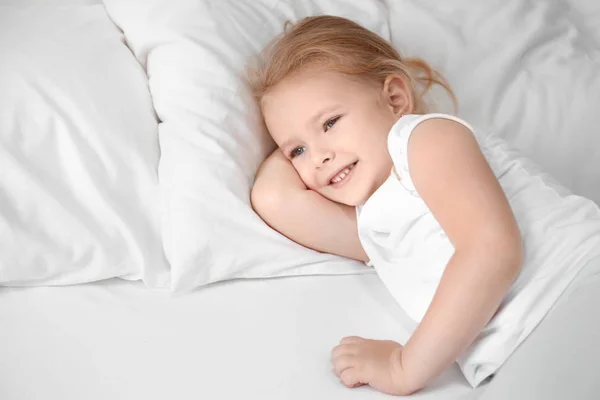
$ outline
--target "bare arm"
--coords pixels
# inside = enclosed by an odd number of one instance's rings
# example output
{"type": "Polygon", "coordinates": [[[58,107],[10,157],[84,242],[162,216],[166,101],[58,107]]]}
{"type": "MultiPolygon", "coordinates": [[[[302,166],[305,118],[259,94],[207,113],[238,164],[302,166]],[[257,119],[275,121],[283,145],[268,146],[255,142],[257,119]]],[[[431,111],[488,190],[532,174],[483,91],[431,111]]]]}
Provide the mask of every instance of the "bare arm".
{"type": "Polygon", "coordinates": [[[414,183],[418,191],[452,242],[455,252],[448,264],[428,311],[401,353],[401,367],[403,380],[408,387],[404,393],[409,393],[420,389],[452,363],[473,341],[492,317],[519,272],[522,261],[522,247],[520,234],[510,206],[498,182],[482,154],[472,134],[463,126],[455,122],[441,119],[432,119],[417,125],[409,143],[409,165],[414,183]]]}
{"type": "Polygon", "coordinates": [[[292,240],[306,247],[322,252],[334,254],[363,261],[369,261],[359,241],[354,208],[333,202],[306,187],[291,164],[277,149],[264,162],[259,169],[251,195],[252,206],[259,216],[270,226],[292,240]]]}

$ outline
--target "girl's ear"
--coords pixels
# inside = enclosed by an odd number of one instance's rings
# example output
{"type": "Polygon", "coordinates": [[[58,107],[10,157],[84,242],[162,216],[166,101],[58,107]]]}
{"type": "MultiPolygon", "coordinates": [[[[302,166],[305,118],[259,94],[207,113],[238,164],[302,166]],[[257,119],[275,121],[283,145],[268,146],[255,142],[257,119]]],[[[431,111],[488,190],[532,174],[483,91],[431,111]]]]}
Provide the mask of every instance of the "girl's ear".
{"type": "Polygon", "coordinates": [[[399,118],[403,115],[412,113],[414,109],[414,102],[412,92],[409,88],[404,77],[396,74],[391,74],[385,80],[383,86],[383,95],[386,102],[393,114],[398,118],[399,118]]]}

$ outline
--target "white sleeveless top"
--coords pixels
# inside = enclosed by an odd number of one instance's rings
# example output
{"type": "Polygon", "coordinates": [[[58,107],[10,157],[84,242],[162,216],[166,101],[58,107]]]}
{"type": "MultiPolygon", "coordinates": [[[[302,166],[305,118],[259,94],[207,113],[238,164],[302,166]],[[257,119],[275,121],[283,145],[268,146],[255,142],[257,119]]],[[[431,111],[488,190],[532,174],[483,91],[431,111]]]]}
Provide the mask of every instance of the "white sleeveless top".
{"type": "MultiPolygon", "coordinates": [[[[587,261],[600,253],[600,208],[590,200],[575,195],[539,169],[530,161],[511,149],[500,139],[493,135],[478,140],[483,153],[500,183],[512,207],[524,242],[525,258],[520,274],[505,297],[498,311],[471,346],[461,355],[457,361],[469,383],[475,386],[494,373],[518,345],[523,341],[549,310],[570,282],[587,261]]],[[[409,171],[407,152],[410,135],[419,122],[432,118],[444,118],[459,122],[474,132],[470,125],[458,118],[443,114],[407,115],[400,118],[389,133],[388,148],[399,178],[392,174],[362,206],[357,207],[359,238],[371,262],[386,286],[402,308],[416,322],[420,322],[426,312],[454,249],[445,233],[415,189],[409,171]]]]}

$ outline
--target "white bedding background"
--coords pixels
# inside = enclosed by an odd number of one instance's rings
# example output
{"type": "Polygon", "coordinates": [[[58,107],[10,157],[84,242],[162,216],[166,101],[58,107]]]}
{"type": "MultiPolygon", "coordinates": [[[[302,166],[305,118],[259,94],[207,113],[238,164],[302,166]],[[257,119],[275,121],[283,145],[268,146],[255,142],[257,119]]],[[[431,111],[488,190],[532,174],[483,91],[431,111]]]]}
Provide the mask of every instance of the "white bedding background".
{"type": "Polygon", "coordinates": [[[473,125],[481,135],[496,133],[576,193],[589,198],[600,204],[600,13],[600,3],[595,1],[586,2],[507,0],[495,0],[476,2],[461,0],[441,3],[437,1],[388,0],[393,43],[406,54],[418,55],[429,61],[447,77],[459,100],[459,115],[473,125]]]}
{"type": "Polygon", "coordinates": [[[156,171],[159,155],[156,122],[145,73],[124,44],[122,34],[107,16],[102,5],[66,7],[13,7],[0,5],[0,153],[0,285],[26,286],[75,284],[116,277],[134,280],[143,279],[150,288],[168,285],[168,267],[162,250],[158,209],[159,191],[156,171]]]}

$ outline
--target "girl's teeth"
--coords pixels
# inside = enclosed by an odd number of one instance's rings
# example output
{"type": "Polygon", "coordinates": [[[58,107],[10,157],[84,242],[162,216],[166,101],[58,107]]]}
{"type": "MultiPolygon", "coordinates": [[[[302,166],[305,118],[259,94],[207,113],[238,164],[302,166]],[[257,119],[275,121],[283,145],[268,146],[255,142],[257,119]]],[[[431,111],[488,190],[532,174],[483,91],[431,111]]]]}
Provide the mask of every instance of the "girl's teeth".
{"type": "Polygon", "coordinates": [[[338,176],[334,177],[332,180],[333,183],[337,183],[344,179],[347,174],[349,173],[350,169],[351,168],[346,168],[345,170],[341,172],[338,176]]]}

